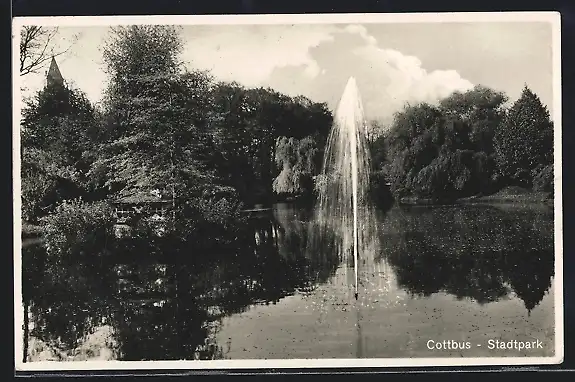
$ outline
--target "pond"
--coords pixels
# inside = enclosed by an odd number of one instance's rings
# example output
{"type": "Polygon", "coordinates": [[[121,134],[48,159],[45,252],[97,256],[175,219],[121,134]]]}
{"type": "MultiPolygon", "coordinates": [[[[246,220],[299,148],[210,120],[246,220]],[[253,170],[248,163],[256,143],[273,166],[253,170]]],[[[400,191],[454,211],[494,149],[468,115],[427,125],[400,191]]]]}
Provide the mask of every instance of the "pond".
{"type": "MultiPolygon", "coordinates": [[[[23,280],[37,280],[24,286],[26,315],[24,356],[27,361],[128,360],[340,358],[472,357],[554,356],[554,244],[552,208],[544,206],[456,206],[394,207],[378,218],[378,246],[368,254],[360,254],[358,269],[358,298],[354,298],[355,279],[353,264],[330,255],[332,249],[327,241],[320,244],[324,247],[310,247],[310,210],[288,204],[280,204],[251,220],[252,237],[233,253],[217,254],[189,254],[198,260],[184,264],[149,259],[109,265],[105,272],[83,267],[62,270],[62,274],[46,276],[42,264],[36,264],[23,280]],[[495,340],[540,342],[534,349],[492,349],[495,340]],[[453,345],[469,342],[468,348],[453,345]]],[[[23,249],[24,258],[40,258],[41,247],[35,244],[23,249]]]]}

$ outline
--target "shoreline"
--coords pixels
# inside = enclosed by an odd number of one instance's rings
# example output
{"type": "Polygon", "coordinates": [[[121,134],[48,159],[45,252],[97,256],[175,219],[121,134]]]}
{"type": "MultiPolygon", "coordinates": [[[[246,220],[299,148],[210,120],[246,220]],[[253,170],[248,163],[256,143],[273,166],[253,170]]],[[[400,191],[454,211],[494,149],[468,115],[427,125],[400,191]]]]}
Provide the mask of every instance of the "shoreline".
{"type": "MultiPolygon", "coordinates": [[[[461,198],[453,200],[435,200],[428,198],[406,197],[393,201],[392,205],[400,206],[443,206],[466,205],[478,204],[489,205],[505,204],[528,205],[545,205],[551,207],[554,205],[554,196],[552,192],[529,192],[522,194],[512,194],[506,195],[496,194],[481,196],[474,196],[461,198]]],[[[25,222],[23,222],[21,233],[22,242],[32,243],[42,239],[42,227],[25,222]]],[[[292,197],[276,201],[272,205],[278,203],[304,203],[310,201],[305,198],[292,197]]],[[[243,210],[244,213],[257,212],[261,212],[271,210],[271,206],[265,205],[257,205],[257,208],[243,210]]]]}
{"type": "Polygon", "coordinates": [[[399,206],[429,206],[452,205],[486,204],[496,205],[497,204],[539,204],[553,206],[554,202],[553,193],[541,192],[532,192],[532,193],[509,195],[500,195],[496,194],[483,196],[476,196],[466,197],[448,201],[448,200],[443,201],[424,198],[409,197],[401,199],[395,202],[399,206]]]}

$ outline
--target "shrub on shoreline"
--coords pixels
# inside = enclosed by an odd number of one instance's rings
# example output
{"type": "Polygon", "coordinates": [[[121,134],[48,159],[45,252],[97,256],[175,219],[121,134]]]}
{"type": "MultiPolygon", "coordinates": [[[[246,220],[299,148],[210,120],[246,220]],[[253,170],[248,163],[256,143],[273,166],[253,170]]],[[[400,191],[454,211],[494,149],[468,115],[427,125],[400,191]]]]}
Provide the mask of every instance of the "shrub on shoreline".
{"type": "Polygon", "coordinates": [[[109,240],[113,234],[113,213],[110,205],[105,202],[98,202],[88,203],[79,199],[70,201],[65,201],[57,206],[54,212],[41,219],[47,255],[58,264],[75,263],[79,261],[88,260],[105,255],[108,249],[109,240]]]}
{"type": "Polygon", "coordinates": [[[533,181],[533,187],[534,191],[552,192],[554,189],[554,174],[553,163],[544,167],[534,176],[533,181]]]}

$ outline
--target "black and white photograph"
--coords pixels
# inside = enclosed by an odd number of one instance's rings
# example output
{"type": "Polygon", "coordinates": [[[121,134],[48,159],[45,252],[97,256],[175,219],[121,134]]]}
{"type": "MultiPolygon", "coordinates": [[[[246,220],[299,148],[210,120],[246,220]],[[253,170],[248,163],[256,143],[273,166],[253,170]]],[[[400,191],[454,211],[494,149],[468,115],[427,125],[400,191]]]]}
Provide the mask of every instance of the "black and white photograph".
{"type": "Polygon", "coordinates": [[[29,17],[13,18],[13,116],[15,332],[15,370],[213,369],[391,367],[559,364],[563,359],[560,17],[555,11],[482,13],[29,17]]]}

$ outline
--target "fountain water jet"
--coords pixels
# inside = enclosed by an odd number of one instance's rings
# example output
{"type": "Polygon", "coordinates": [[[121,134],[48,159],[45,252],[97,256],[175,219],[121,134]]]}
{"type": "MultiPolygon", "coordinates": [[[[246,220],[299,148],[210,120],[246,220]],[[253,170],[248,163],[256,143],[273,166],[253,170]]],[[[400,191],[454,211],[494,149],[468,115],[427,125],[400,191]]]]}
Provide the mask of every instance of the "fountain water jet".
{"type": "Polygon", "coordinates": [[[361,99],[355,79],[351,77],[347,83],[335,113],[334,123],[326,145],[322,173],[317,179],[318,197],[318,203],[316,207],[317,219],[321,228],[328,229],[338,237],[338,251],[345,261],[353,255],[353,261],[355,285],[355,296],[357,300],[359,284],[359,257],[371,251],[368,247],[373,244],[376,237],[376,218],[374,209],[369,201],[368,195],[370,182],[370,170],[371,162],[367,143],[366,126],[361,99]]]}

